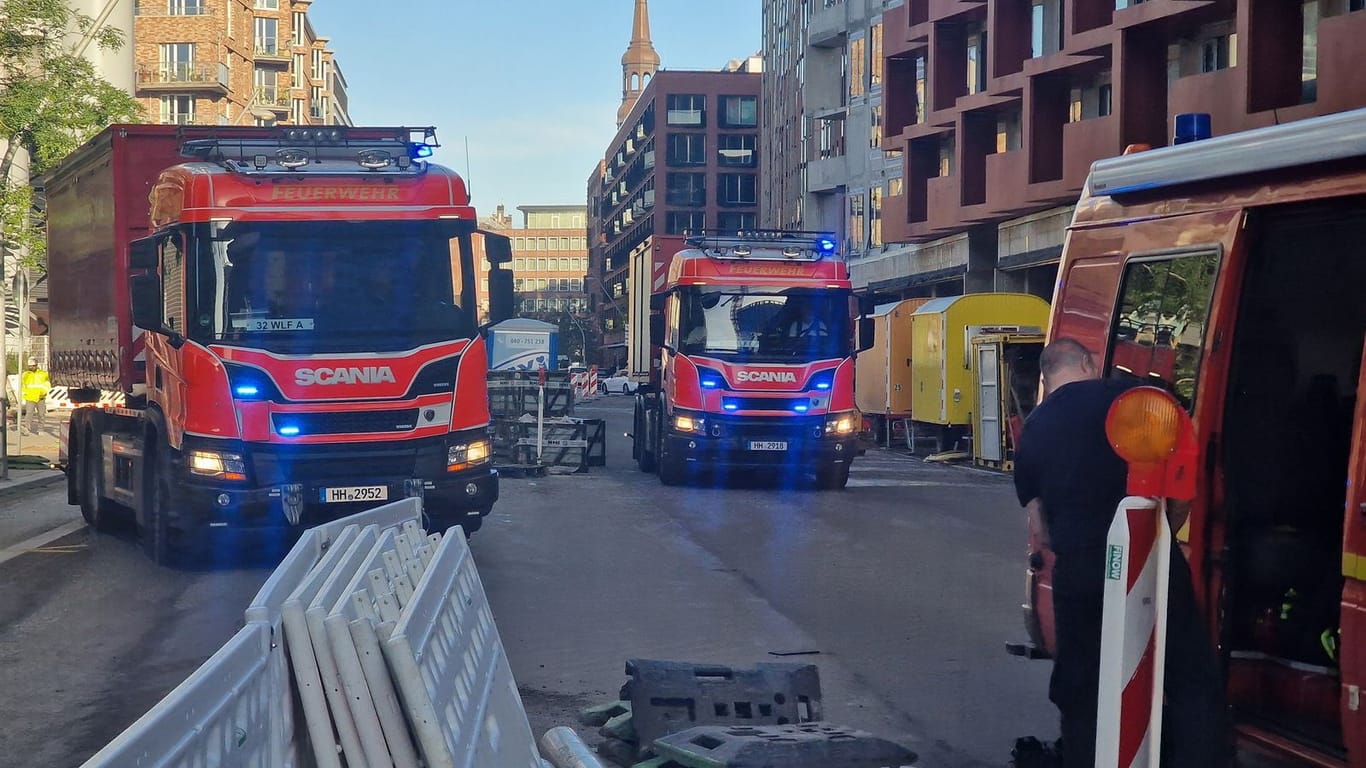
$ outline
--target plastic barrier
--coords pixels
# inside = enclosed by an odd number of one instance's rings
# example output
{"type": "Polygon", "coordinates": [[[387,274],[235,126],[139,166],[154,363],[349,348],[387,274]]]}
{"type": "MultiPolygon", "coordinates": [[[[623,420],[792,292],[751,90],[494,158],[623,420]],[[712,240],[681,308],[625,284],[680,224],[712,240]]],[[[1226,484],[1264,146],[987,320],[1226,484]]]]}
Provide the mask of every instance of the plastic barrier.
{"type": "Polygon", "coordinates": [[[543,766],[473,559],[462,532],[456,527],[446,532],[412,599],[383,646],[428,768],[440,768],[497,766],[539,768],[543,766]]]}
{"type": "Polygon", "coordinates": [[[664,736],[654,742],[654,747],[661,757],[685,768],[749,768],[753,766],[782,766],[786,768],[826,768],[830,766],[845,768],[886,768],[890,766],[911,766],[919,759],[916,754],[895,743],[855,729],[823,723],[808,723],[800,725],[765,726],[702,726],[664,736]]]}
{"type": "MultiPolygon", "coordinates": [[[[540,463],[549,466],[573,467],[576,472],[585,472],[592,466],[606,466],[606,442],[605,421],[600,419],[559,419],[544,422],[543,448],[540,463]]],[[[515,462],[532,463],[536,461],[537,445],[537,426],[534,421],[528,422],[517,422],[510,436],[510,455],[515,462]]]]}
{"type": "Polygon", "coordinates": [[[271,651],[270,629],[264,624],[247,624],[198,669],[142,717],[86,762],[84,768],[168,768],[172,766],[220,766],[225,765],[294,766],[290,756],[277,751],[279,746],[272,732],[273,703],[280,698],[279,680],[268,673],[271,651]]]}
{"type": "Polygon", "coordinates": [[[91,768],[249,765],[291,768],[295,766],[488,766],[544,768],[462,530],[455,526],[442,537],[421,531],[421,500],[407,499],[306,531],[247,608],[245,627],[166,698],[85,764],[91,768]],[[424,762],[419,762],[412,735],[419,737],[424,762]],[[307,731],[295,726],[300,711],[307,731]]]}

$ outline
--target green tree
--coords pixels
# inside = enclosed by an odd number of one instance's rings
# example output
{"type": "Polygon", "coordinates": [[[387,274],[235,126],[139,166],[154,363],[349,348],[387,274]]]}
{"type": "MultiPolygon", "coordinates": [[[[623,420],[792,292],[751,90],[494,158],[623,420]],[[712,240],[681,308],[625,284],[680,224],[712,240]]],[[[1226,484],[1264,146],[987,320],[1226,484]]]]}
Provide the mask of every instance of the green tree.
{"type": "Polygon", "coordinates": [[[41,217],[35,209],[32,188],[24,181],[13,178],[20,149],[27,150],[30,160],[30,176],[42,173],[110,123],[142,120],[142,108],[133,97],[104,80],[82,54],[90,45],[103,50],[117,50],[125,44],[123,33],[69,7],[66,0],[1,0],[0,5],[0,140],[6,143],[0,159],[0,243],[9,251],[23,253],[26,266],[44,270],[46,261],[41,217]]]}

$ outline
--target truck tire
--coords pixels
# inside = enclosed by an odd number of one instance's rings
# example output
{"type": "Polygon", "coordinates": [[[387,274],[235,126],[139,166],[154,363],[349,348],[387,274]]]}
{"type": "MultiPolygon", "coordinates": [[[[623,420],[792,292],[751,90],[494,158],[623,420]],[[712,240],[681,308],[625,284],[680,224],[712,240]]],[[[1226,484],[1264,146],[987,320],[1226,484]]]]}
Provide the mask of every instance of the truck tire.
{"type": "Polygon", "coordinates": [[[645,442],[647,437],[650,433],[646,428],[646,417],[642,408],[637,404],[633,433],[633,455],[641,472],[652,473],[656,470],[656,455],[651,451],[646,451],[645,442]]]}
{"type": "Polygon", "coordinates": [[[111,504],[100,497],[98,479],[102,471],[102,465],[96,445],[96,438],[92,435],[84,443],[79,451],[77,466],[72,468],[78,480],[79,504],[82,516],[89,527],[99,532],[107,532],[111,527],[111,504]]]}
{"type": "Polygon", "coordinates": [[[152,459],[146,466],[148,470],[145,519],[140,531],[141,544],[145,553],[156,565],[170,565],[172,561],[169,522],[171,495],[171,473],[167,453],[169,449],[159,443],[159,438],[152,459]]]}
{"type": "Polygon", "coordinates": [[[842,490],[846,487],[850,473],[850,465],[848,463],[828,466],[817,470],[816,477],[817,489],[830,491],[842,490]]]}

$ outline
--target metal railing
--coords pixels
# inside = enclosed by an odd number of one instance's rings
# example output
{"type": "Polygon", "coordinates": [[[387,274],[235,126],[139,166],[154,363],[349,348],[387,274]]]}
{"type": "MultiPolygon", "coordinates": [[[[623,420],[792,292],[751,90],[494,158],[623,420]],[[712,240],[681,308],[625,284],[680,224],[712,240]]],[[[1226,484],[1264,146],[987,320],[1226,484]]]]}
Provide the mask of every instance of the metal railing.
{"type": "Polygon", "coordinates": [[[190,63],[166,63],[153,67],[140,68],[137,72],[137,82],[138,86],[157,85],[192,85],[199,84],[227,88],[228,84],[227,67],[216,63],[190,63]]]}
{"type": "Polygon", "coordinates": [[[256,104],[277,109],[288,109],[291,105],[291,99],[287,89],[283,89],[267,86],[259,86],[254,89],[253,100],[256,104]]]}
{"type": "Polygon", "coordinates": [[[138,17],[197,16],[213,15],[213,11],[201,0],[197,1],[187,0],[144,0],[144,2],[138,3],[134,15],[138,17]]]}

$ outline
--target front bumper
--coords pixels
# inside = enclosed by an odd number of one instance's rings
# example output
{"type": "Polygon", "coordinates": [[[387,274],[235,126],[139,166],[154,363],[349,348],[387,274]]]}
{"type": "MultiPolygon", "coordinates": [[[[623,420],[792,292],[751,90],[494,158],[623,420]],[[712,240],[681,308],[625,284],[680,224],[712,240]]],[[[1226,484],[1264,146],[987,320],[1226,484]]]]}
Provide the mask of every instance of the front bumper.
{"type": "Polygon", "coordinates": [[[855,434],[838,437],[827,437],[824,433],[824,417],[810,417],[774,418],[708,415],[706,434],[682,434],[671,430],[664,438],[666,455],[704,466],[782,470],[794,467],[805,471],[851,463],[858,452],[858,440],[855,434]]]}
{"type": "Polygon", "coordinates": [[[459,522],[466,517],[487,515],[499,496],[499,474],[489,463],[456,472],[446,472],[446,439],[419,441],[318,446],[253,445],[232,447],[246,455],[250,469],[248,482],[232,482],[197,476],[179,467],[169,524],[176,529],[220,528],[241,529],[278,528],[305,528],[408,497],[422,496],[426,513],[444,521],[459,522]],[[365,488],[365,498],[353,501],[336,500],[336,488],[365,488]]]}

